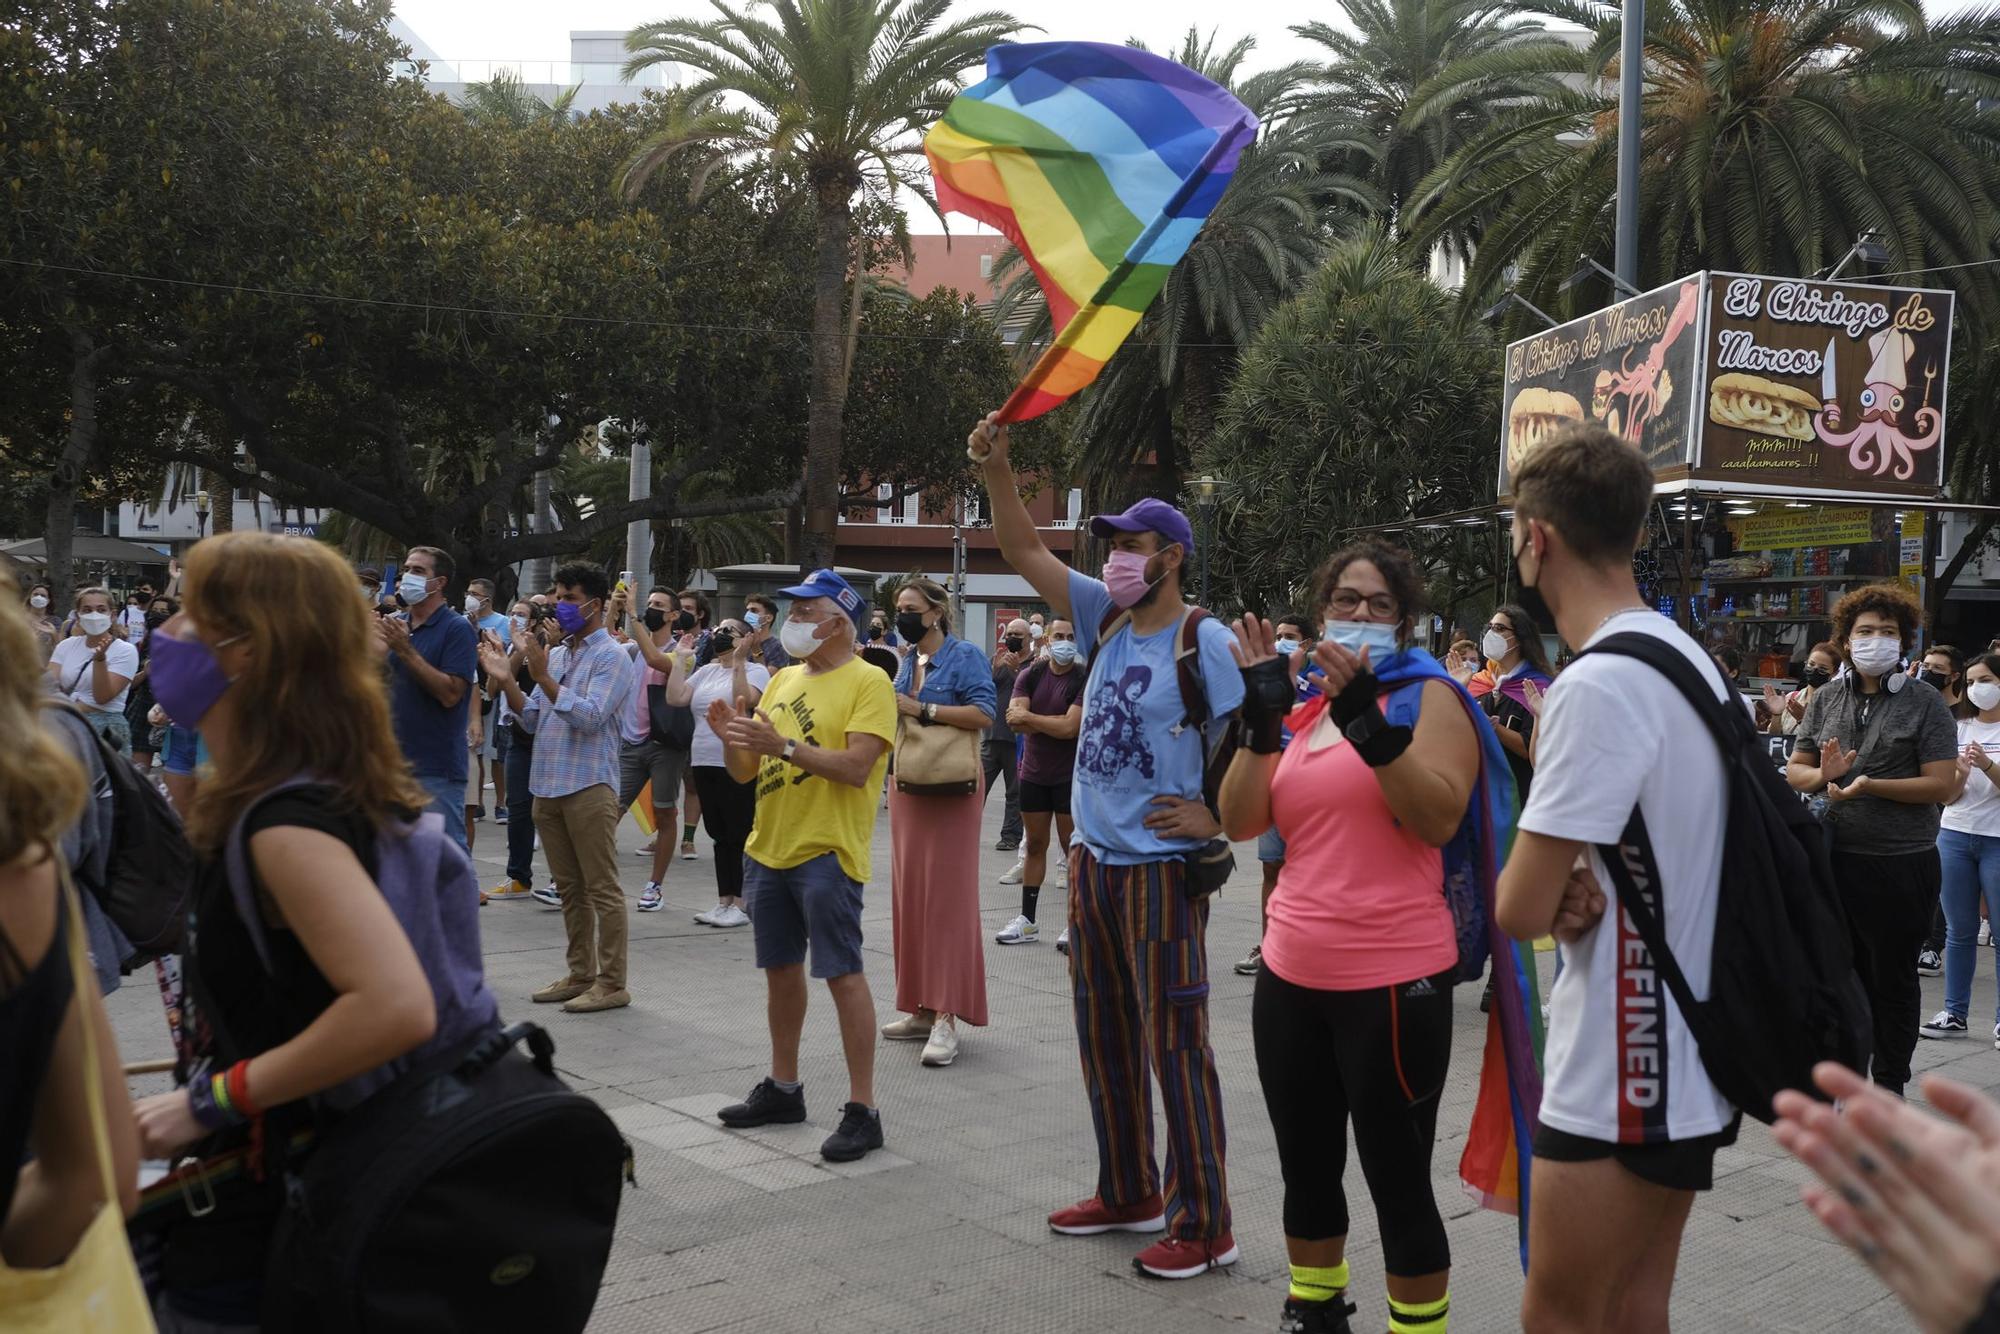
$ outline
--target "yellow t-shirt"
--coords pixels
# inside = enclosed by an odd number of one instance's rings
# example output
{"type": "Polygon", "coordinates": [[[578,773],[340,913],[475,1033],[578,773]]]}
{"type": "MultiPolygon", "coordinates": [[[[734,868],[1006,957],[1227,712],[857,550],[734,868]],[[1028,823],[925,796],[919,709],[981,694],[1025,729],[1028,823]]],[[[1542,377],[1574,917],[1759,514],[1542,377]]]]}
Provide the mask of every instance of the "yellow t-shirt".
{"type": "MultiPolygon", "coordinates": [[[[887,745],[860,789],[813,775],[779,757],[763,757],[757,777],[755,825],[746,845],[746,853],[771,869],[790,869],[828,852],[836,853],[845,875],[860,883],[869,878],[873,829],[888,762],[887,745]]],[[[857,657],[829,672],[811,676],[802,664],[782,669],[772,677],[759,703],[781,736],[798,739],[801,747],[845,748],[849,733],[876,736],[893,746],[898,716],[893,685],[884,672],[857,657]]]]}

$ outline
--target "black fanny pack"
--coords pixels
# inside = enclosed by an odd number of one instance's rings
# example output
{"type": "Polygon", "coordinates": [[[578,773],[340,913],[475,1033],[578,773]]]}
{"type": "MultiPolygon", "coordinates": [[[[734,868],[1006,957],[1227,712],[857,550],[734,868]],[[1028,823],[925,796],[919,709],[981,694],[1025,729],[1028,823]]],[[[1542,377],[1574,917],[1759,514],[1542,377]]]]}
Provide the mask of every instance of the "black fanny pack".
{"type": "Polygon", "coordinates": [[[1224,838],[1215,838],[1194,851],[1182,854],[1181,859],[1185,867],[1184,886],[1186,894],[1193,899],[1205,898],[1219,891],[1234,872],[1235,861],[1232,845],[1224,838]]]}

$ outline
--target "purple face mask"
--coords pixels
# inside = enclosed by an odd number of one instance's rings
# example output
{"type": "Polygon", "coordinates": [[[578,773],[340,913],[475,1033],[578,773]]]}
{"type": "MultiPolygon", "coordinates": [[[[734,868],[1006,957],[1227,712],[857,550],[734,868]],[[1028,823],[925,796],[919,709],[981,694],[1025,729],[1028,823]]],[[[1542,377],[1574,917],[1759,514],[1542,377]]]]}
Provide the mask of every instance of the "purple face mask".
{"type": "Polygon", "coordinates": [[[566,636],[573,636],[582,630],[589,620],[581,605],[558,601],[554,604],[556,617],[559,627],[566,636]]]}
{"type": "Polygon", "coordinates": [[[220,666],[211,648],[199,640],[178,638],[162,632],[156,634],[150,646],[148,677],[156,701],[177,726],[196,728],[233,683],[220,666]]]}

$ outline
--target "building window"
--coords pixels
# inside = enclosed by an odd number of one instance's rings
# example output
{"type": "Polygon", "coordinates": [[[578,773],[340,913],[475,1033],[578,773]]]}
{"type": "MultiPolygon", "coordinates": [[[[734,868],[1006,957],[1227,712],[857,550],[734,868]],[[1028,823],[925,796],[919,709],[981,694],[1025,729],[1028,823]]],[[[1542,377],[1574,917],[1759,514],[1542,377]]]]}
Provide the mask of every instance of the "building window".
{"type": "Polygon", "coordinates": [[[965,499],[963,506],[963,523],[968,526],[984,524],[986,520],[983,495],[973,495],[965,499]]]}
{"type": "Polygon", "coordinates": [[[980,277],[984,280],[991,280],[996,258],[991,254],[980,255],[979,262],[980,277]]]}
{"type": "Polygon", "coordinates": [[[1063,512],[1057,516],[1059,520],[1065,522],[1072,527],[1079,526],[1083,519],[1084,498],[1082,488],[1070,488],[1063,500],[1063,512]]]}
{"type": "Polygon", "coordinates": [[[899,500],[893,500],[897,487],[890,483],[881,483],[877,487],[878,502],[876,522],[887,524],[917,524],[920,520],[919,512],[920,498],[917,494],[906,495],[899,500]]]}

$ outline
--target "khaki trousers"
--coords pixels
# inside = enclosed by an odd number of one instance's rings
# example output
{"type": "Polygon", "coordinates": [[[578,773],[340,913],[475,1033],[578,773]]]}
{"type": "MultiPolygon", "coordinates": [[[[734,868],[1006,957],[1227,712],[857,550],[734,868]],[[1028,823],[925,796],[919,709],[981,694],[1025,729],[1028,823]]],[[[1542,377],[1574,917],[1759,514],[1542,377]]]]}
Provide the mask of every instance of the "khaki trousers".
{"type": "Polygon", "coordinates": [[[608,785],[598,785],[561,797],[535,797],[534,822],[541,837],[543,851],[560,894],[567,941],[567,959],[570,981],[591,983],[607,992],[626,988],[628,922],[624,898],[618,880],[615,833],[620,817],[616,794],[608,785]]]}

